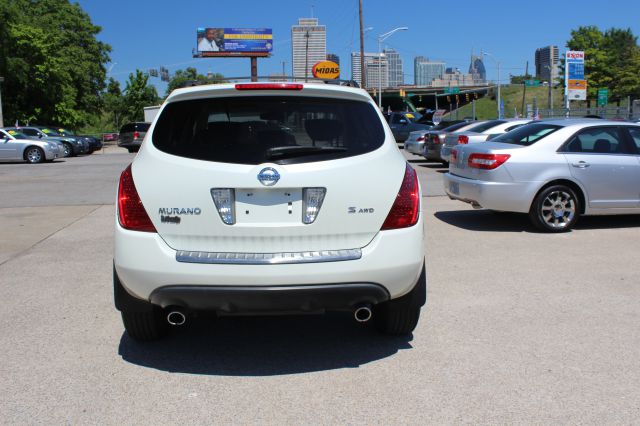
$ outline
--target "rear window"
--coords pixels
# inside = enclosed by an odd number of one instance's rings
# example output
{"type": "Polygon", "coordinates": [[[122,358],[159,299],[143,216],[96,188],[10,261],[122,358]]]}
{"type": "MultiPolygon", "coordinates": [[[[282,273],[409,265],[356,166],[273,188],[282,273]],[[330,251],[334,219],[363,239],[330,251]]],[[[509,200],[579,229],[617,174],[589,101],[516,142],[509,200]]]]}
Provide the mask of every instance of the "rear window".
{"type": "Polygon", "coordinates": [[[470,124],[469,122],[463,122],[465,121],[450,125],[444,128],[444,130],[448,132],[452,132],[457,130],[470,124]]]}
{"type": "Polygon", "coordinates": [[[483,132],[491,128],[501,124],[506,123],[506,121],[502,120],[493,120],[485,122],[484,122],[468,129],[467,130],[467,131],[479,133],[483,132]]]}
{"type": "Polygon", "coordinates": [[[266,162],[281,164],[313,162],[347,157],[368,153],[382,146],[385,135],[378,114],[369,103],[349,100],[304,97],[263,96],[203,99],[184,101],[167,104],[159,117],[153,132],[153,144],[160,150],[169,154],[201,160],[241,164],[260,164],[266,162]]]}
{"type": "Polygon", "coordinates": [[[520,127],[491,139],[491,142],[498,142],[519,145],[528,146],[533,144],[552,133],[561,128],[561,126],[542,123],[532,123],[520,127]]]}
{"type": "Polygon", "coordinates": [[[141,132],[145,132],[149,129],[150,125],[150,123],[129,123],[127,124],[126,124],[121,128],[120,133],[129,133],[137,131],[141,132]]]}

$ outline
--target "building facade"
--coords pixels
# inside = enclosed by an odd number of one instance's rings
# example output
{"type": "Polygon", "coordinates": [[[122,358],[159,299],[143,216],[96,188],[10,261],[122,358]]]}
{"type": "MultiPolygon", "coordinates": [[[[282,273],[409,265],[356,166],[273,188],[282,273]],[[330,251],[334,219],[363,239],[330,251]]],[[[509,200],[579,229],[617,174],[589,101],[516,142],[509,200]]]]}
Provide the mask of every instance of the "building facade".
{"type": "Polygon", "coordinates": [[[486,69],[483,60],[483,55],[478,56],[471,54],[471,60],[468,73],[472,75],[477,84],[481,85],[486,83],[486,69]]]}
{"type": "Polygon", "coordinates": [[[442,77],[432,80],[432,87],[462,87],[473,86],[477,85],[476,81],[473,74],[464,74],[458,69],[453,69],[449,68],[443,75],[442,77]]]}
{"type": "MultiPolygon", "coordinates": [[[[365,88],[377,88],[379,79],[377,74],[378,72],[378,64],[380,64],[380,73],[388,73],[386,58],[383,58],[381,62],[378,61],[378,53],[369,53],[365,52],[364,57],[365,66],[366,86],[365,88]],[[371,82],[370,77],[374,79],[374,83],[371,82]]],[[[360,52],[351,52],[351,67],[352,75],[351,79],[357,82],[360,87],[362,87],[361,76],[361,71],[360,52]]],[[[384,88],[388,87],[388,76],[383,76],[381,79],[382,82],[386,81],[387,85],[381,86],[384,88]]]]}
{"type": "Polygon", "coordinates": [[[414,59],[414,84],[419,87],[427,87],[432,86],[432,82],[436,79],[440,79],[444,75],[445,67],[445,62],[437,62],[429,61],[429,59],[422,56],[419,56],[414,59]]]}
{"type": "Polygon", "coordinates": [[[559,52],[557,46],[547,46],[535,50],[535,58],[536,78],[546,81],[553,85],[558,84],[557,80],[559,75],[559,52]]]}
{"type": "Polygon", "coordinates": [[[404,84],[403,62],[401,57],[399,53],[393,49],[389,48],[385,48],[383,52],[387,62],[388,68],[388,87],[396,88],[404,84]]]}
{"type": "Polygon", "coordinates": [[[331,61],[332,61],[337,64],[340,65],[340,59],[338,55],[331,53],[327,53],[326,58],[326,60],[331,61]]]}
{"type": "Polygon", "coordinates": [[[326,27],[323,25],[319,25],[317,18],[299,18],[297,25],[293,25],[291,30],[292,48],[292,64],[293,78],[298,79],[313,78],[312,72],[312,68],[315,63],[326,60],[327,56],[326,49],[326,27]]]}

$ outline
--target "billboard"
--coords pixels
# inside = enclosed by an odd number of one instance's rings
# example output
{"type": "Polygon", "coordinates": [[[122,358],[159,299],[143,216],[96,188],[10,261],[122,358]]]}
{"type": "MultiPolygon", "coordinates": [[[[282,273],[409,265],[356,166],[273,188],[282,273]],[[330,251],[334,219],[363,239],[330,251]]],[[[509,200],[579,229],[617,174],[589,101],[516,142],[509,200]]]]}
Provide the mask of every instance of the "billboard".
{"type": "Polygon", "coordinates": [[[315,64],[312,68],[312,73],[315,78],[326,79],[337,79],[340,74],[340,68],[338,64],[332,61],[320,61],[315,64]]]}
{"type": "Polygon", "coordinates": [[[587,83],[584,72],[584,62],[585,56],[583,51],[567,51],[565,58],[565,92],[568,100],[587,100],[587,83]]]}
{"type": "Polygon", "coordinates": [[[273,40],[272,29],[266,28],[208,28],[197,28],[197,47],[194,51],[194,57],[227,57],[231,56],[236,57],[248,56],[265,57],[271,55],[273,40]]]}

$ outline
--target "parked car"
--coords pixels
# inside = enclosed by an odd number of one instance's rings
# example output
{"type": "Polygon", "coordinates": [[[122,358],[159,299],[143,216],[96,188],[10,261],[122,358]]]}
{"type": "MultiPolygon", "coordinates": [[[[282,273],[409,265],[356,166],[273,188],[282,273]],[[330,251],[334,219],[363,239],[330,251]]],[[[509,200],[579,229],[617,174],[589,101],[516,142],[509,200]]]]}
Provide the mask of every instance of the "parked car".
{"type": "Polygon", "coordinates": [[[87,142],[89,146],[89,153],[92,153],[103,148],[103,144],[101,140],[98,138],[94,136],[88,135],[78,135],[78,136],[87,142]]]}
{"type": "Polygon", "coordinates": [[[433,122],[416,112],[392,112],[388,115],[387,120],[392,131],[395,139],[397,143],[404,142],[409,136],[410,132],[420,130],[429,130],[434,126],[433,122]]]}
{"type": "Polygon", "coordinates": [[[24,134],[32,138],[43,139],[57,141],[63,144],[63,156],[66,157],[75,156],[88,153],[89,147],[88,143],[74,137],[60,135],[57,131],[52,128],[43,126],[22,126],[18,127],[8,127],[7,129],[16,131],[24,134]]]}
{"type": "Polygon", "coordinates": [[[453,149],[449,170],[444,176],[445,191],[452,198],[470,203],[475,207],[501,211],[528,213],[530,219],[535,226],[546,232],[564,232],[570,230],[581,215],[624,214],[640,213],[640,126],[622,122],[587,119],[569,119],[533,122],[481,144],[459,145],[453,149]]]}
{"type": "Polygon", "coordinates": [[[53,141],[39,140],[30,139],[28,136],[15,131],[10,130],[0,129],[0,161],[17,162],[25,161],[29,163],[41,163],[45,161],[51,161],[62,155],[59,145],[53,141]]]}
{"type": "Polygon", "coordinates": [[[318,313],[335,310],[351,311],[358,322],[372,321],[382,333],[407,334],[415,328],[426,297],[423,217],[420,213],[421,193],[416,172],[404,159],[382,114],[366,91],[350,87],[313,83],[245,83],[198,86],[174,90],[165,101],[133,163],[122,173],[118,191],[114,259],[115,305],[121,312],[125,329],[133,339],[150,340],[162,337],[170,325],[183,325],[192,312],[207,311],[221,315],[291,313],[318,313]]]}
{"type": "Polygon", "coordinates": [[[467,144],[480,142],[484,142],[491,138],[514,129],[532,121],[529,119],[498,119],[496,120],[491,120],[480,123],[462,132],[456,132],[447,135],[441,148],[440,158],[445,162],[449,162],[451,149],[459,144],[467,144]]]}
{"type": "Polygon", "coordinates": [[[118,140],[118,133],[104,133],[103,136],[103,141],[106,142],[110,142],[118,140]]]}
{"type": "Polygon", "coordinates": [[[418,154],[423,156],[428,160],[441,162],[445,165],[449,164],[440,157],[441,145],[448,134],[460,131],[465,131],[481,123],[477,121],[450,121],[445,123],[442,123],[430,130],[411,133],[409,139],[405,144],[405,149],[407,149],[407,144],[416,144],[409,149],[418,154]]]}
{"type": "Polygon", "coordinates": [[[125,148],[131,153],[138,151],[150,126],[150,123],[144,122],[134,122],[125,124],[120,130],[118,144],[118,146],[125,148]]]}
{"type": "Polygon", "coordinates": [[[425,143],[425,136],[428,132],[440,130],[450,126],[453,126],[460,123],[464,123],[464,120],[455,120],[453,121],[443,121],[437,124],[432,126],[430,130],[425,129],[413,131],[409,133],[409,137],[405,141],[404,145],[404,149],[409,152],[418,155],[422,155],[424,151],[425,143]]]}

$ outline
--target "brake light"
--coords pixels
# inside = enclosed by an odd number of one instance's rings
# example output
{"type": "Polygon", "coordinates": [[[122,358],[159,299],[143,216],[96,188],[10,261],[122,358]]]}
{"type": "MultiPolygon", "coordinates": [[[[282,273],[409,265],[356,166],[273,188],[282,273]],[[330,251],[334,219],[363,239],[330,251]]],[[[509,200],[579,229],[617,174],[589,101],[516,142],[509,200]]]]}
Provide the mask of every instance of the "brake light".
{"type": "Polygon", "coordinates": [[[450,160],[455,163],[457,161],[457,157],[458,151],[455,149],[453,149],[450,154],[450,160]]]}
{"type": "Polygon", "coordinates": [[[505,162],[510,158],[510,154],[492,154],[472,153],[468,160],[468,166],[471,168],[476,168],[486,170],[491,170],[497,168],[505,162]]]}
{"type": "Polygon", "coordinates": [[[409,227],[416,224],[419,216],[419,210],[420,202],[418,180],[415,170],[407,163],[403,181],[394,203],[385,221],[382,226],[381,230],[389,230],[409,227]]]}
{"type": "Polygon", "coordinates": [[[236,84],[235,87],[236,90],[303,90],[303,84],[287,83],[242,83],[240,84],[236,84]]]}
{"type": "Polygon", "coordinates": [[[140,135],[139,136],[139,132],[135,131],[133,134],[133,138],[136,139],[138,139],[140,135]]]}
{"type": "Polygon", "coordinates": [[[118,192],[118,216],[120,224],[125,229],[144,232],[157,232],[146,211],[140,199],[132,177],[131,164],[121,174],[118,192]]]}
{"type": "Polygon", "coordinates": [[[415,140],[419,142],[420,141],[424,141],[425,139],[425,135],[421,135],[423,136],[420,136],[415,140]]]}
{"type": "Polygon", "coordinates": [[[468,136],[464,135],[460,135],[459,134],[457,143],[460,144],[468,144],[469,139],[468,136]]]}
{"type": "Polygon", "coordinates": [[[435,144],[439,144],[441,143],[440,139],[438,135],[434,135],[433,138],[433,143],[435,144]]]}

